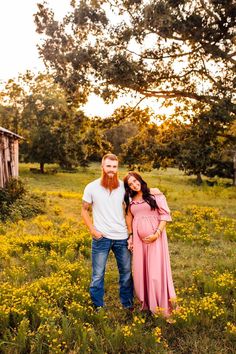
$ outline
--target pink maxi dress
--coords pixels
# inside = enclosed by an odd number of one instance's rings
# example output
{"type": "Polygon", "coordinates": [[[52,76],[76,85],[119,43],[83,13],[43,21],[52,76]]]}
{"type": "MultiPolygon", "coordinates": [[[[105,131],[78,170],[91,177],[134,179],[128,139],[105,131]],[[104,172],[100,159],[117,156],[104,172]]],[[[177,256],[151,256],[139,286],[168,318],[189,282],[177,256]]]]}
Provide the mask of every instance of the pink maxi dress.
{"type": "Polygon", "coordinates": [[[155,241],[150,244],[146,244],[141,240],[145,237],[152,234],[156,231],[161,220],[171,221],[170,211],[167,204],[165,196],[163,194],[155,196],[158,208],[152,211],[148,203],[143,200],[135,201],[131,201],[130,210],[133,216],[133,273],[135,293],[141,304],[141,310],[149,309],[152,313],[156,313],[159,307],[164,316],[168,316],[171,313],[172,307],[170,300],[176,298],[172,277],[167,239],[166,230],[163,231],[161,236],[155,241]]]}

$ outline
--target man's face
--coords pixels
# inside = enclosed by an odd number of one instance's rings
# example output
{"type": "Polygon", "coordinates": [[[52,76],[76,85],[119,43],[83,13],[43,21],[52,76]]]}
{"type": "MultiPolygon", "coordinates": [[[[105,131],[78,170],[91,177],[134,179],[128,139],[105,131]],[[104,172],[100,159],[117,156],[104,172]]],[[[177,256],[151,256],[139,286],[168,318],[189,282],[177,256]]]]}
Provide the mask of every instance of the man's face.
{"type": "Polygon", "coordinates": [[[113,178],[116,173],[117,175],[118,169],[118,161],[114,160],[111,160],[108,158],[103,162],[102,167],[103,171],[109,178],[113,178]]]}

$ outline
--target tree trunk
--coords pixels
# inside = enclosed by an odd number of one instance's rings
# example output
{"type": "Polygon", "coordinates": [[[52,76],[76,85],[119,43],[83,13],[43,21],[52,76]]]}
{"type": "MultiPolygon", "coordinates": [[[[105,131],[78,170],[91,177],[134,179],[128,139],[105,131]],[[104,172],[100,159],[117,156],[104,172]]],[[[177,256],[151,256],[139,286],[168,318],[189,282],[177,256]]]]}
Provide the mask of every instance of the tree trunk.
{"type": "Polygon", "coordinates": [[[44,173],[44,164],[42,161],[40,164],[40,171],[43,175],[44,173]]]}
{"type": "Polygon", "coordinates": [[[201,174],[199,171],[197,174],[197,180],[196,181],[197,185],[201,185],[203,183],[202,179],[201,174]]]}
{"type": "Polygon", "coordinates": [[[234,164],[233,162],[233,169],[234,171],[233,174],[234,172],[233,177],[233,186],[236,186],[236,152],[235,150],[233,160],[234,164]]]}

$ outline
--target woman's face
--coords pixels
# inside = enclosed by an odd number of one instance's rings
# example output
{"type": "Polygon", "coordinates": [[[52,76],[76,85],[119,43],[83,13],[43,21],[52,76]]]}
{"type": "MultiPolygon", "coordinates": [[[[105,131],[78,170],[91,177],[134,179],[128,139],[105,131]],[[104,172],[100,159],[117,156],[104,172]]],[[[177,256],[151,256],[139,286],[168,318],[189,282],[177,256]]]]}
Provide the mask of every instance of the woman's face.
{"type": "Polygon", "coordinates": [[[141,190],[141,184],[134,176],[130,176],[128,180],[128,185],[130,188],[132,190],[136,192],[142,191],[141,190]]]}

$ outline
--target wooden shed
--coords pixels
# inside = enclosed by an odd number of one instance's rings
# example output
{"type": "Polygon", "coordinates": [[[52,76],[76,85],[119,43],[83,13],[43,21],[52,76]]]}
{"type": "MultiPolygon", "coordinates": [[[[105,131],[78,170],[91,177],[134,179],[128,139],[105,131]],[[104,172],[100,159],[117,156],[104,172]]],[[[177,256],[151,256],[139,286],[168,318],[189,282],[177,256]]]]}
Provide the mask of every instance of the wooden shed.
{"type": "Polygon", "coordinates": [[[1,127],[0,128],[0,188],[3,188],[8,180],[12,177],[17,177],[18,175],[18,171],[19,149],[19,141],[22,137],[8,130],[1,127]]]}

